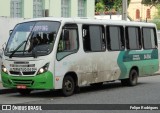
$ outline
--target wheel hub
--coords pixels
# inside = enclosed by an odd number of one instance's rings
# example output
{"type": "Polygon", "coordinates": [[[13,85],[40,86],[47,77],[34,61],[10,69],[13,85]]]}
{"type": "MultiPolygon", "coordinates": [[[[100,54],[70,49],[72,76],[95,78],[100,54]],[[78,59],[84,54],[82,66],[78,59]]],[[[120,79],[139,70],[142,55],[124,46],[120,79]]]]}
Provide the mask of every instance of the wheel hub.
{"type": "Polygon", "coordinates": [[[71,91],[73,86],[71,82],[72,81],[67,80],[65,83],[65,87],[66,91],[71,91]]]}

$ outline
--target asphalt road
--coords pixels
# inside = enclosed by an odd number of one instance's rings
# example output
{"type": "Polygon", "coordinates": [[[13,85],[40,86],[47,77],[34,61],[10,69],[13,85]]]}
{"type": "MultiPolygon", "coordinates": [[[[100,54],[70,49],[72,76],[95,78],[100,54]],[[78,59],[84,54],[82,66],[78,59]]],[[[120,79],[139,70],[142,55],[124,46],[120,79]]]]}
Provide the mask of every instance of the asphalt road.
{"type": "MultiPolygon", "coordinates": [[[[75,94],[69,97],[63,97],[60,92],[56,91],[35,91],[28,96],[22,96],[17,93],[6,94],[0,95],[0,104],[160,104],[160,75],[155,76],[145,77],[139,78],[138,85],[133,87],[125,87],[121,85],[119,81],[111,83],[107,83],[102,86],[103,87],[98,88],[94,88],[90,86],[85,87],[81,88],[81,91],[77,94],[75,94]]],[[[82,113],[87,111],[63,111],[64,112],[72,113],[77,112],[82,113]]],[[[92,112],[98,113],[105,112],[107,111],[88,111],[86,112],[89,113],[94,113],[92,112]]],[[[123,113],[127,113],[130,111],[113,111],[117,113],[121,112],[123,113]]],[[[150,111],[141,111],[145,113],[150,113],[150,111]]],[[[62,113],[59,111],[55,111],[56,113],[58,112],[62,113]]],[[[158,113],[160,112],[158,111],[153,111],[158,113]]],[[[46,111],[49,113],[52,111],[46,111]]],[[[110,113],[114,112],[110,111],[110,113]]]]}

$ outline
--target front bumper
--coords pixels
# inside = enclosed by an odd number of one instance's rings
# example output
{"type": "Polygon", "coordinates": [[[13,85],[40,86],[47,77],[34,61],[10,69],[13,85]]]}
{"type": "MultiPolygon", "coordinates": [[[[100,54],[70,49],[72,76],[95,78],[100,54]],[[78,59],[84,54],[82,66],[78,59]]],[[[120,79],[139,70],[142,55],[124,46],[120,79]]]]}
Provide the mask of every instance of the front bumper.
{"type": "Polygon", "coordinates": [[[2,82],[3,86],[7,88],[17,88],[18,85],[25,85],[27,89],[48,89],[46,90],[54,89],[54,85],[52,84],[54,84],[53,75],[52,73],[48,71],[49,72],[46,72],[42,74],[30,77],[26,76],[12,76],[7,74],[3,72],[1,72],[2,82]]]}

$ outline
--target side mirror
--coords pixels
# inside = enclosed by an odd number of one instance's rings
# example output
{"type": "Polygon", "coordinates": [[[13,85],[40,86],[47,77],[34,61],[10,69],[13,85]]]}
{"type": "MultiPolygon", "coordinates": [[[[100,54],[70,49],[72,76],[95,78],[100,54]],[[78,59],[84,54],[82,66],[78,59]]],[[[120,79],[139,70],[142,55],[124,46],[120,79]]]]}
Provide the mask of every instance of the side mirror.
{"type": "Polygon", "coordinates": [[[9,34],[11,37],[11,35],[13,31],[14,30],[9,30],[9,34]]]}

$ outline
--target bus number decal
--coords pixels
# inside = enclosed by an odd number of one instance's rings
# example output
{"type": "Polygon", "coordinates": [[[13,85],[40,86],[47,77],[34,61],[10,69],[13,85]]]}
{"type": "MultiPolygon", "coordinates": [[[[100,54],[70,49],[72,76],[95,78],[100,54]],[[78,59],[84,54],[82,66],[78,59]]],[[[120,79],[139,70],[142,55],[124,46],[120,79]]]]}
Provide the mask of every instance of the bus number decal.
{"type": "Polygon", "coordinates": [[[144,59],[151,59],[151,54],[146,54],[145,56],[144,54],[144,59]]]}

